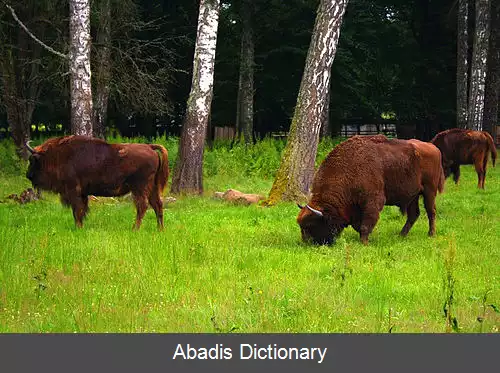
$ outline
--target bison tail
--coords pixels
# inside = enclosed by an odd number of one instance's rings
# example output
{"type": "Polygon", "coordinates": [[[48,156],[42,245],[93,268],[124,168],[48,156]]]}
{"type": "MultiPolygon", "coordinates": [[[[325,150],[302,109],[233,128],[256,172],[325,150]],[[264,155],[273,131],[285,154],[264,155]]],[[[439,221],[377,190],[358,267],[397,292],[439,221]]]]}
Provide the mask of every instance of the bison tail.
{"type": "Polygon", "coordinates": [[[161,162],[155,176],[155,184],[158,189],[160,193],[162,193],[168,181],[169,172],[168,151],[164,146],[155,144],[150,144],[150,147],[154,150],[159,150],[161,154],[161,162]]]}
{"type": "Polygon", "coordinates": [[[439,193],[443,193],[444,189],[445,181],[446,179],[443,168],[441,166],[440,168],[440,172],[438,186],[438,191],[439,193]]]}
{"type": "Polygon", "coordinates": [[[489,150],[491,153],[492,161],[492,165],[495,166],[497,155],[496,147],[494,141],[492,137],[488,132],[484,132],[484,133],[488,140],[489,146],[489,150]]]}

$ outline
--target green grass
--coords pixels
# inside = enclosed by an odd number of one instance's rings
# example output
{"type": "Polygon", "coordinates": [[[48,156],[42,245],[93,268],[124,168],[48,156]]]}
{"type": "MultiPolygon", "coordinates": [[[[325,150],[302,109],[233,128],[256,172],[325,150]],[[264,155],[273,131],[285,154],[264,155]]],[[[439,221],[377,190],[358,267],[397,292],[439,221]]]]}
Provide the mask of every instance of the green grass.
{"type": "MultiPolygon", "coordinates": [[[[300,242],[300,232],[295,221],[298,210],[294,204],[282,204],[272,208],[237,206],[211,198],[213,191],[231,187],[247,192],[268,193],[283,145],[269,140],[250,148],[239,146],[232,150],[221,145],[205,152],[205,196],[180,198],[165,210],[165,232],[157,232],[154,213],[149,209],[139,233],[131,230],[135,212],[131,201],[104,199],[91,203],[91,212],[82,230],[75,229],[71,211],[60,205],[57,196],[45,193],[42,201],[21,205],[5,198],[30,186],[23,175],[24,167],[10,164],[9,145],[0,157],[0,240],[0,332],[389,332],[443,332],[450,330],[465,332],[499,332],[500,322],[500,273],[500,167],[489,168],[484,191],[478,190],[476,175],[470,166],[462,167],[462,179],[459,187],[447,180],[445,193],[437,197],[437,237],[427,238],[427,220],[424,211],[406,239],[397,236],[405,221],[396,208],[386,207],[366,247],[361,245],[357,233],[351,228],[346,229],[334,246],[306,246],[300,242]],[[445,317],[444,307],[451,310],[450,318],[445,317]],[[454,318],[459,328],[450,326],[454,318]]],[[[331,142],[320,146],[319,161],[331,148],[331,142]]],[[[166,140],[172,161],[176,143],[166,140]]]]}

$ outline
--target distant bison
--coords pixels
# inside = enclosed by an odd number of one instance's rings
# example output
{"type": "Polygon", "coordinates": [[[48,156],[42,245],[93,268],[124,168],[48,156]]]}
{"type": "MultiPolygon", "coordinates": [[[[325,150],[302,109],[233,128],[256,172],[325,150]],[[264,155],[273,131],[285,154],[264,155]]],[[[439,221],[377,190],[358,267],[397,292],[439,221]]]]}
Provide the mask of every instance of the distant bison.
{"type": "Polygon", "coordinates": [[[155,211],[159,230],[163,228],[163,204],[161,198],[161,194],[166,186],[169,172],[167,151],[162,145],[134,144],[109,144],[103,140],[82,136],[68,136],[50,139],[33,149],[27,143],[26,146],[31,153],[29,166],[26,177],[32,182],[34,187],[59,193],[63,204],[72,207],[74,219],[77,227],[82,227],[84,218],[88,211],[88,195],[109,197],[125,195],[131,191],[137,210],[137,215],[133,229],[139,229],[149,203],[155,211]]]}
{"type": "Polygon", "coordinates": [[[306,206],[301,208],[297,221],[301,228],[303,241],[312,241],[317,244],[332,244],[343,229],[350,225],[359,233],[362,244],[367,244],[369,235],[375,227],[384,205],[397,205],[403,213],[407,213],[407,220],[400,234],[406,236],[419,216],[419,196],[423,195],[429,222],[429,236],[435,235],[435,199],[438,191],[442,192],[445,179],[441,163],[441,154],[434,145],[416,140],[391,140],[382,135],[374,136],[355,136],[335,147],[320,166],[314,178],[310,202],[306,206]]]}
{"type": "Polygon", "coordinates": [[[431,141],[435,145],[441,150],[443,166],[446,178],[453,174],[454,183],[459,183],[460,173],[460,165],[467,164],[474,164],[478,177],[478,188],[484,189],[488,157],[488,153],[491,152],[493,167],[495,164],[497,154],[493,139],[489,133],[484,131],[477,131],[455,128],[438,133],[431,141]]]}

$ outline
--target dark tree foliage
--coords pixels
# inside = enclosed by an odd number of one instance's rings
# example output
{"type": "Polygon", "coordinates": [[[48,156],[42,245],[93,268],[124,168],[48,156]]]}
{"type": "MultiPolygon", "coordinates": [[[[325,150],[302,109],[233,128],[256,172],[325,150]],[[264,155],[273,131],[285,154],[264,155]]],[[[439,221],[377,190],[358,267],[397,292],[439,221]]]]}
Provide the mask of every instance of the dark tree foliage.
{"type": "Polygon", "coordinates": [[[500,87],[500,0],[493,0],[491,3],[490,33],[489,48],[487,66],[487,76],[485,90],[484,112],[483,123],[483,130],[489,132],[495,139],[496,135],[494,128],[498,121],[498,114],[500,87]]]}
{"type": "MultiPolygon", "coordinates": [[[[350,0],[345,15],[335,61],[332,67],[329,118],[331,132],[334,136],[342,124],[351,119],[367,122],[380,118],[382,113],[391,114],[398,123],[416,125],[416,137],[428,139],[439,130],[456,126],[457,9],[458,0],[350,0]]],[[[113,64],[108,111],[108,126],[115,127],[125,135],[154,135],[158,132],[179,135],[190,87],[199,0],[169,0],[152,1],[140,0],[110,0],[112,8],[112,54],[113,64]],[[137,61],[141,70],[133,68],[137,61]]],[[[254,80],[254,131],[262,136],[272,131],[288,131],[295,106],[319,0],[253,0],[255,22],[253,32],[255,51],[254,80]]],[[[210,120],[211,126],[234,126],[236,120],[242,25],[239,13],[241,0],[222,1],[215,68],[214,93],[210,120]]],[[[62,61],[42,51],[45,79],[35,106],[32,122],[60,123],[69,128],[69,81],[62,61]]],[[[42,0],[22,3],[25,8],[40,3],[53,4],[55,10],[47,20],[50,25],[43,40],[58,50],[66,53],[68,14],[57,9],[65,9],[63,1],[42,0]]],[[[97,43],[98,19],[97,14],[99,1],[95,1],[92,22],[93,41],[97,43]]],[[[4,11],[2,17],[4,28],[14,26],[4,11]]],[[[25,13],[27,24],[34,24],[34,12],[25,13]]],[[[469,38],[475,20],[471,15],[469,19],[469,38]]],[[[474,4],[471,0],[470,14],[474,14],[474,4]]],[[[7,127],[5,120],[0,119],[0,126],[7,127]]]]}

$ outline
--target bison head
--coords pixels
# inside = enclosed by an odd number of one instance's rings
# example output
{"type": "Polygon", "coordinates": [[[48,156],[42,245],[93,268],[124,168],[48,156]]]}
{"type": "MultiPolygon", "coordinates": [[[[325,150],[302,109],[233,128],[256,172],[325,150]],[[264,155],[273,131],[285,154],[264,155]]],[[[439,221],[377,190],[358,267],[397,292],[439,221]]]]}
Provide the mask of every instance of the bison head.
{"type": "Polygon", "coordinates": [[[34,187],[38,187],[39,186],[38,175],[40,174],[41,168],[41,163],[40,159],[41,155],[29,145],[29,140],[25,145],[28,150],[31,154],[30,158],[29,159],[29,164],[26,176],[32,183],[34,187]]]}
{"type": "Polygon", "coordinates": [[[304,206],[305,207],[298,205],[301,210],[297,218],[297,221],[301,229],[302,239],[305,242],[311,242],[320,245],[332,245],[345,226],[341,224],[335,224],[331,218],[325,215],[322,211],[315,209],[308,205],[304,206]]]}

